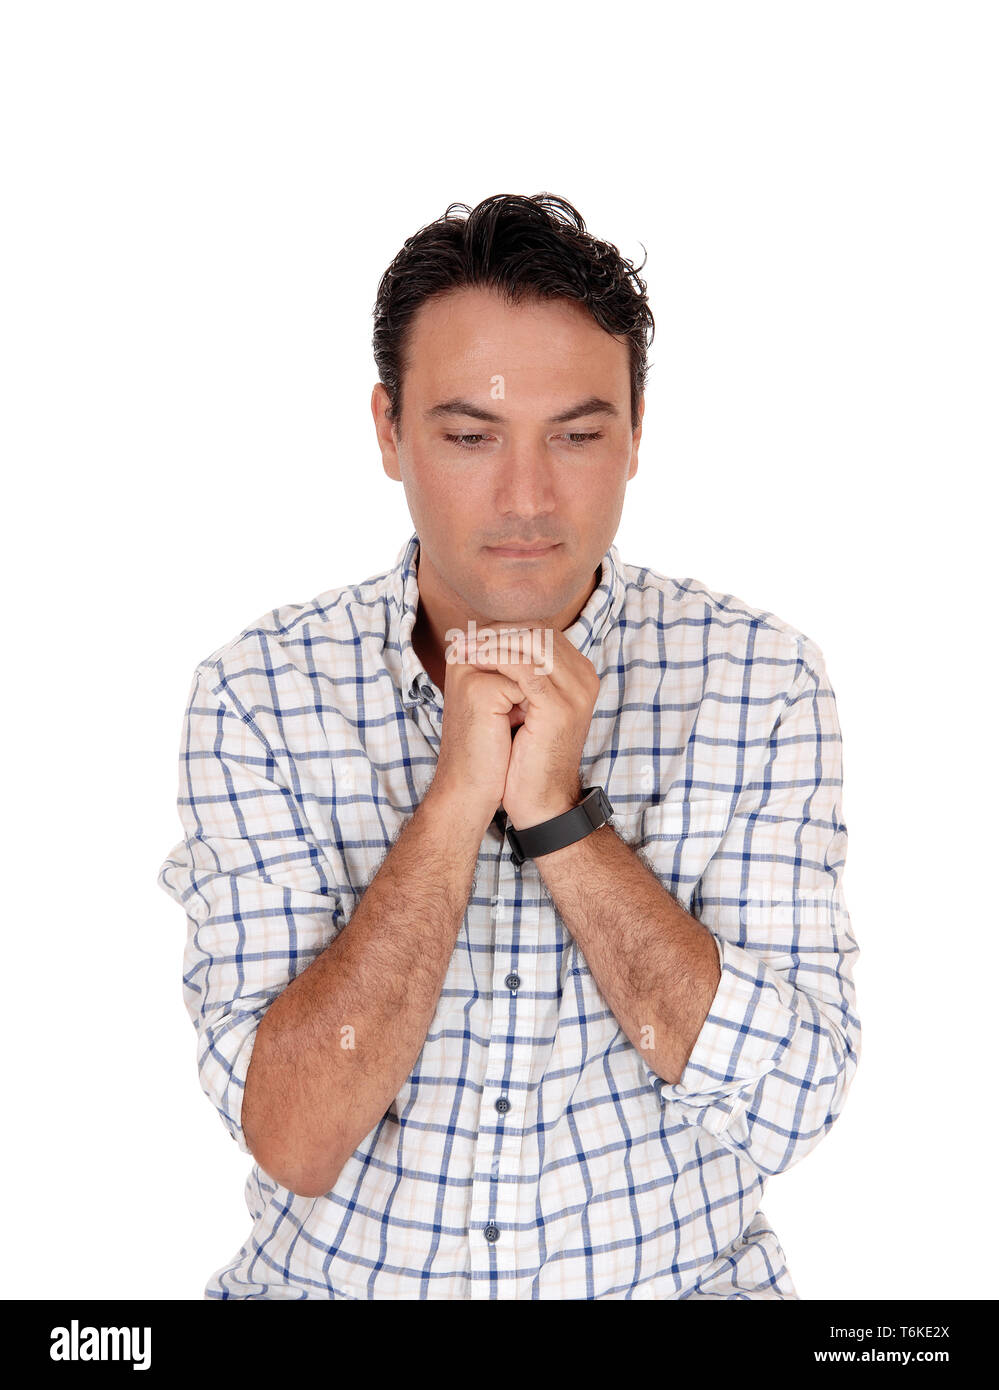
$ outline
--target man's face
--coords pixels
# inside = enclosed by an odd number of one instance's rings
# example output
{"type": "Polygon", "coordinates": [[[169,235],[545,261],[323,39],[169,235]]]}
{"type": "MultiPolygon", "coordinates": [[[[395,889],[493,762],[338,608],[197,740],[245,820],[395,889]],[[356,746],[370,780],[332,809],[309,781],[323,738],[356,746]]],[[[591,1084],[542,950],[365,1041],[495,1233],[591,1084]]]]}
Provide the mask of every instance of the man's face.
{"type": "Polygon", "coordinates": [[[592,582],[594,570],[617,532],[627,482],[637,470],[641,421],[633,433],[630,415],[630,370],[627,341],[604,332],[580,304],[563,299],[510,306],[494,291],[476,288],[451,292],[425,303],[414,317],[403,384],[401,438],[397,441],[385,414],[389,395],[378,383],[371,401],[386,473],[402,483],[420,543],[420,590],[480,618],[513,621],[557,615],[592,582]],[[550,547],[534,556],[505,554],[503,547],[543,544],[550,547]]]}

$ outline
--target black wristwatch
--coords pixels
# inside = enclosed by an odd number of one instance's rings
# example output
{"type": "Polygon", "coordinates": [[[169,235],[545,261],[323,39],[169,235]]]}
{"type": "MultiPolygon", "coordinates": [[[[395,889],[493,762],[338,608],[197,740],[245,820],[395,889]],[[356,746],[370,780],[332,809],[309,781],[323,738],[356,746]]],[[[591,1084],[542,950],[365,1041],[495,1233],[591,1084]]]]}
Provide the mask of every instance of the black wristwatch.
{"type": "Polygon", "coordinates": [[[517,831],[508,823],[506,833],[511,846],[513,862],[519,866],[528,858],[535,858],[555,851],[576,842],[603,825],[613,816],[614,810],[602,787],[583,788],[584,798],[580,803],[566,812],[540,824],[517,831]]]}

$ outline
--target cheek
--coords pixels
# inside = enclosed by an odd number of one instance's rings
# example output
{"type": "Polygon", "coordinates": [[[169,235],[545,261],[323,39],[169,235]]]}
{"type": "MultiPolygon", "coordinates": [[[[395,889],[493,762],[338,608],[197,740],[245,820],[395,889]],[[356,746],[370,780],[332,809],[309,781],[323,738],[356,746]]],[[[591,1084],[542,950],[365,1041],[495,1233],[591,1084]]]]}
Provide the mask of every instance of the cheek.
{"type": "Polygon", "coordinates": [[[415,490],[442,514],[453,514],[462,508],[463,499],[489,496],[490,470],[480,461],[476,466],[461,458],[451,458],[444,450],[449,446],[442,446],[439,452],[429,450],[422,452],[410,469],[415,490]]]}
{"type": "Polygon", "coordinates": [[[442,534],[450,528],[453,516],[460,508],[460,489],[456,481],[447,469],[433,459],[425,456],[416,459],[412,459],[403,474],[406,496],[412,513],[419,516],[422,523],[427,530],[442,534]]]}

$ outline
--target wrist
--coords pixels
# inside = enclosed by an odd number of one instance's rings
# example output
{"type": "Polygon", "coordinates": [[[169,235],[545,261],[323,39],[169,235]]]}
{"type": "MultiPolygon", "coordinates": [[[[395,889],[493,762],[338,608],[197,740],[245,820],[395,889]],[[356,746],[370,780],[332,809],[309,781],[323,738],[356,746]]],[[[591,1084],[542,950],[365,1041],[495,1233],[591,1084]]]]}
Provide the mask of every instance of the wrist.
{"type": "Polygon", "coordinates": [[[473,838],[477,847],[480,843],[494,815],[496,808],[487,806],[481,799],[471,798],[431,783],[419,808],[424,818],[439,826],[447,833],[459,838],[473,838]]]}
{"type": "Polygon", "coordinates": [[[516,830],[521,830],[533,828],[559,816],[579,805],[583,798],[583,791],[581,785],[574,790],[551,794],[544,799],[506,808],[510,821],[516,830]]]}

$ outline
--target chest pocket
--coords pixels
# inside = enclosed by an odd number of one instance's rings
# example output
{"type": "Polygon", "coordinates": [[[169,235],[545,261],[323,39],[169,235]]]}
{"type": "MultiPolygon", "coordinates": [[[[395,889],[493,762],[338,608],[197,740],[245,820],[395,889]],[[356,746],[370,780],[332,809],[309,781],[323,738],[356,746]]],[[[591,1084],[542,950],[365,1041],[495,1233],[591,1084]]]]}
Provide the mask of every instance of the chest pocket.
{"type": "Polygon", "coordinates": [[[662,803],[646,808],[639,818],[638,833],[634,845],[662,882],[685,906],[689,906],[693,891],[725,835],[730,823],[732,811],[731,803],[727,799],[714,798],[700,801],[662,803]]]}

